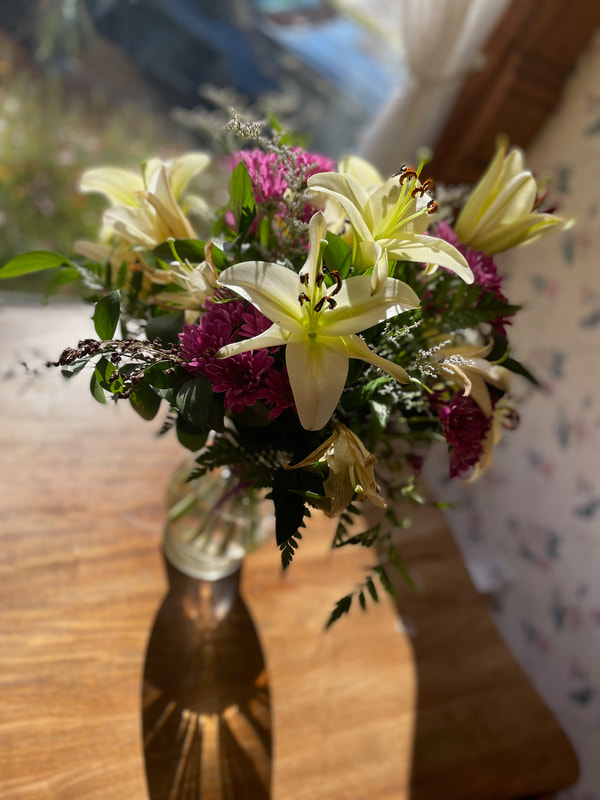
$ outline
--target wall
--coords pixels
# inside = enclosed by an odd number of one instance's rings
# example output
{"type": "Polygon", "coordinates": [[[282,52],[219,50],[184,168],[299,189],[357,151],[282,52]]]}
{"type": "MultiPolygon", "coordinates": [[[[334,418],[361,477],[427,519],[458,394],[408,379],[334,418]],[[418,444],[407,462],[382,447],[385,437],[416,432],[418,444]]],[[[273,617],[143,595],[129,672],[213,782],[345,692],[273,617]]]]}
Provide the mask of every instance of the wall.
{"type": "Polygon", "coordinates": [[[577,218],[577,225],[564,235],[547,238],[496,259],[506,278],[506,295],[525,306],[513,327],[516,355],[535,372],[546,388],[523,405],[519,430],[505,436],[495,455],[493,466],[477,485],[446,484],[441,474],[447,466],[441,462],[432,465],[440,494],[461,504],[448,517],[476,583],[489,592],[495,620],[505,640],[573,742],[581,762],[581,779],[575,788],[562,795],[563,800],[600,800],[600,101],[600,36],[595,36],[569,81],[559,108],[549,120],[528,151],[528,163],[538,176],[549,174],[560,212],[577,218]]]}

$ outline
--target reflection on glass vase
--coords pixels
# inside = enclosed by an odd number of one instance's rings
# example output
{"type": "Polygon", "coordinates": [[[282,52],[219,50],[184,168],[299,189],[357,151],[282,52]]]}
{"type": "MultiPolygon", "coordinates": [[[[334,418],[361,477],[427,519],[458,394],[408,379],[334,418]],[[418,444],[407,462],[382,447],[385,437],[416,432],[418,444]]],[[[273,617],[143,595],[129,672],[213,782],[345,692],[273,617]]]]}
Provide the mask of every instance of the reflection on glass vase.
{"type": "Polygon", "coordinates": [[[175,474],[168,491],[168,517],[163,544],[169,590],[157,614],[146,653],[142,699],[143,737],[149,800],[269,800],[271,773],[271,714],[269,688],[263,654],[254,624],[239,591],[240,576],[244,555],[272,532],[272,518],[259,496],[227,469],[187,483],[187,468],[175,474]]]}

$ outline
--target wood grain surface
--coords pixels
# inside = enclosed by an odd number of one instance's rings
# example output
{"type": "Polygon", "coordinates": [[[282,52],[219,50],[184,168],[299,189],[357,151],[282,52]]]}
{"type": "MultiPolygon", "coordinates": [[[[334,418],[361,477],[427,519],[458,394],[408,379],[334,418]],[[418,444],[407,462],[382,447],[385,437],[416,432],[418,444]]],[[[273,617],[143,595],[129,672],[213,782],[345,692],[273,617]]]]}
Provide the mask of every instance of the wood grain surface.
{"type": "MultiPolygon", "coordinates": [[[[29,375],[19,363],[25,360],[32,369],[91,330],[88,308],[57,304],[45,308],[5,307],[0,312],[1,391],[0,404],[0,794],[1,800],[141,800],[147,797],[141,731],[141,688],[144,657],[152,624],[167,587],[159,547],[162,530],[164,485],[183,454],[171,437],[154,438],[157,424],[142,421],[123,403],[102,408],[89,397],[85,372],[68,384],[52,369],[29,375]]],[[[395,606],[386,599],[365,614],[356,609],[325,634],[322,627],[335,600],[354,586],[373,557],[369,552],[328,550],[332,521],[317,519],[305,536],[294,565],[282,579],[278,551],[270,542],[248,558],[243,579],[243,593],[259,632],[267,664],[273,717],[273,796],[274,800],[501,800],[547,795],[574,782],[578,768],[572,748],[513,660],[495,630],[484,602],[473,589],[441,515],[428,511],[398,543],[417,584],[417,591],[400,590],[401,617],[416,630],[409,638],[395,606]]]]}

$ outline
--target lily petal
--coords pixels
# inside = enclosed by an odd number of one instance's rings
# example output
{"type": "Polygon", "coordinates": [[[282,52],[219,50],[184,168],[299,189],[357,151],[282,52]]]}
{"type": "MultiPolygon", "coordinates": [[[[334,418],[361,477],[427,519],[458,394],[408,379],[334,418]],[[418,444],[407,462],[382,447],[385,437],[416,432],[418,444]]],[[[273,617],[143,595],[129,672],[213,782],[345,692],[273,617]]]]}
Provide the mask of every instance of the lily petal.
{"type": "Polygon", "coordinates": [[[274,324],[265,331],[249,339],[243,340],[226,345],[218,350],[215,357],[220,359],[258,349],[279,346],[287,343],[288,336],[285,333],[278,325],[274,324]]]}
{"type": "Polygon", "coordinates": [[[407,372],[400,366],[374,353],[360,336],[351,333],[350,335],[343,337],[347,353],[349,357],[361,359],[377,367],[391,376],[401,383],[410,383],[410,378],[407,372]]]}
{"type": "Polygon", "coordinates": [[[321,266],[323,251],[327,244],[326,236],[327,228],[324,214],[321,212],[317,212],[311,218],[309,225],[309,249],[308,256],[305,263],[299,273],[300,277],[307,276],[308,280],[307,284],[310,291],[314,291],[317,274],[321,266]]]}
{"type": "Polygon", "coordinates": [[[289,378],[301,425],[307,430],[320,430],[330,419],[342,394],[348,371],[348,357],[343,341],[338,338],[329,340],[325,337],[307,337],[302,341],[288,342],[286,350],[286,364],[289,378]]]}
{"type": "MultiPolygon", "coordinates": [[[[145,247],[151,248],[157,245],[156,231],[156,226],[151,224],[148,220],[146,215],[142,213],[137,209],[122,206],[109,209],[104,213],[103,219],[126,240],[133,243],[140,244],[145,247]]],[[[163,242],[168,238],[168,232],[164,237],[163,242]]]]}
{"type": "Polygon", "coordinates": [[[573,219],[563,219],[552,214],[532,213],[508,225],[500,226],[479,237],[477,244],[483,252],[491,254],[511,248],[529,243],[540,237],[554,227],[558,230],[568,229],[573,223],[573,219]]]}
{"type": "Polygon", "coordinates": [[[274,263],[253,261],[240,263],[224,270],[219,277],[220,284],[234,290],[254,305],[266,316],[275,323],[281,324],[285,329],[297,334],[303,334],[306,328],[301,324],[302,316],[302,309],[298,300],[299,288],[298,275],[282,266],[274,263]]]}
{"type": "Polygon", "coordinates": [[[100,167],[85,171],[81,177],[79,189],[83,192],[97,192],[105,195],[113,206],[125,205],[136,208],[139,204],[137,199],[136,192],[143,190],[144,186],[142,178],[138,173],[128,170],[110,167],[100,167]]]}
{"type": "Polygon", "coordinates": [[[152,176],[147,192],[142,192],[138,195],[148,201],[155,209],[160,220],[168,231],[168,235],[178,238],[194,238],[195,234],[191,226],[178,205],[169,184],[165,167],[161,166],[152,176]]]}
{"type": "Polygon", "coordinates": [[[344,209],[353,227],[355,234],[359,240],[373,240],[369,225],[369,221],[364,218],[360,210],[367,206],[369,195],[357,180],[350,175],[342,175],[338,173],[319,173],[308,178],[307,187],[313,191],[318,192],[334,198],[344,209]]]}
{"type": "Polygon", "coordinates": [[[433,264],[447,268],[459,275],[466,283],[471,284],[474,280],[473,274],[466,260],[456,248],[447,242],[432,236],[417,234],[404,234],[402,240],[397,242],[393,240],[380,240],[381,245],[386,248],[391,256],[399,260],[420,261],[433,264]]]}
{"type": "Polygon", "coordinates": [[[508,142],[505,137],[499,137],[497,144],[497,148],[493,158],[485,172],[473,190],[467,202],[461,211],[456,222],[455,230],[461,242],[465,233],[472,230],[478,222],[481,214],[483,214],[497,193],[497,186],[502,175],[508,142]]]}
{"type": "Polygon", "coordinates": [[[338,303],[336,307],[323,312],[320,331],[327,336],[341,336],[365,330],[380,322],[391,318],[405,311],[419,306],[419,298],[409,285],[397,279],[388,278],[376,294],[371,294],[371,277],[366,275],[352,277],[344,281],[336,299],[338,303]]]}
{"type": "Polygon", "coordinates": [[[178,158],[168,167],[167,172],[169,182],[175,199],[179,200],[183,194],[188,184],[193,177],[206,168],[210,161],[210,157],[206,153],[198,152],[191,152],[185,154],[178,158]]]}
{"type": "Polygon", "coordinates": [[[510,224],[524,215],[529,215],[534,205],[537,192],[536,181],[530,173],[524,172],[511,179],[501,190],[470,232],[470,240],[485,234],[486,230],[505,224],[510,224]]]}
{"type": "Polygon", "coordinates": [[[356,179],[368,191],[374,189],[386,181],[377,168],[364,159],[358,156],[344,156],[338,164],[338,172],[341,174],[349,175],[356,179]]]}

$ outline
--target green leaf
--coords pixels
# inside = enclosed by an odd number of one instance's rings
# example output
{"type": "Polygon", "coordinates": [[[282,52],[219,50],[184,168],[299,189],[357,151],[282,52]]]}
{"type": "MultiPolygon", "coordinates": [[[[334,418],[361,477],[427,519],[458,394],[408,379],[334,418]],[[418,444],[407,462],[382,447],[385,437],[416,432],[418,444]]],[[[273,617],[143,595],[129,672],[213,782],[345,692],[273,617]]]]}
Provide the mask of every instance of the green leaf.
{"type": "Polygon", "coordinates": [[[230,183],[230,207],[235,219],[237,232],[240,237],[244,236],[255,217],[256,213],[256,206],[252,184],[245,162],[241,161],[233,171],[230,183]]]}
{"type": "Polygon", "coordinates": [[[0,270],[0,278],[11,278],[18,277],[25,274],[44,270],[59,267],[66,264],[72,266],[71,262],[63,256],[57,253],[50,251],[37,250],[29,252],[15,257],[5,264],[0,270]]]}
{"type": "Polygon", "coordinates": [[[114,394],[120,392],[123,387],[123,381],[116,368],[106,357],[102,356],[95,365],[94,376],[99,386],[106,391],[114,394]]]}
{"type": "Polygon", "coordinates": [[[146,329],[146,335],[149,341],[153,341],[158,338],[163,346],[174,344],[179,344],[179,335],[182,331],[185,320],[185,312],[181,310],[153,317],[147,322],[146,329]]]}
{"type": "Polygon", "coordinates": [[[90,382],[90,390],[92,395],[96,401],[102,404],[106,404],[106,398],[103,390],[94,371],[92,374],[90,382]]]}
{"type": "Polygon", "coordinates": [[[176,430],[178,441],[187,449],[193,452],[200,450],[206,444],[208,433],[206,430],[200,430],[196,427],[190,424],[182,417],[178,415],[176,423],[176,430]]]}
{"type": "Polygon", "coordinates": [[[167,374],[167,370],[170,370],[171,366],[170,361],[161,361],[151,365],[145,370],[144,379],[147,383],[155,389],[159,389],[163,390],[172,389],[174,385],[174,381],[172,373],[167,374]]]}
{"type": "Polygon", "coordinates": [[[130,402],[135,411],[145,420],[153,420],[159,409],[161,402],[161,398],[147,383],[142,381],[135,387],[130,396],[130,402]]]}
{"type": "Polygon", "coordinates": [[[201,375],[197,375],[184,383],[178,390],[175,400],[175,406],[186,421],[191,425],[200,430],[204,429],[208,430],[213,407],[213,398],[212,387],[208,380],[201,375]]]}
{"type": "Polygon", "coordinates": [[[528,369],[515,359],[511,358],[506,358],[502,363],[502,365],[511,371],[524,377],[537,387],[541,386],[540,382],[535,377],[528,369]]]}
{"type": "Polygon", "coordinates": [[[61,373],[64,377],[68,379],[74,376],[80,372],[88,363],[93,356],[86,356],[76,360],[69,364],[65,366],[61,367],[61,373]]]}
{"type": "Polygon", "coordinates": [[[338,236],[328,231],[326,236],[328,244],[324,254],[324,260],[327,267],[330,271],[335,271],[339,272],[342,278],[346,278],[349,272],[352,262],[352,258],[351,247],[338,236]]]}
{"type": "Polygon", "coordinates": [[[103,340],[111,340],[114,334],[120,317],[120,292],[117,289],[104,297],[96,304],[94,313],[92,317],[97,334],[103,340]]]}

